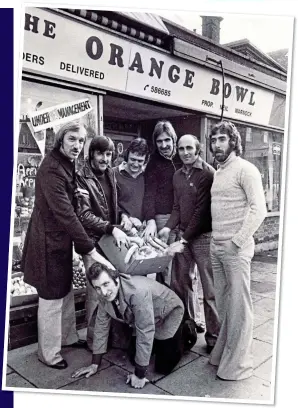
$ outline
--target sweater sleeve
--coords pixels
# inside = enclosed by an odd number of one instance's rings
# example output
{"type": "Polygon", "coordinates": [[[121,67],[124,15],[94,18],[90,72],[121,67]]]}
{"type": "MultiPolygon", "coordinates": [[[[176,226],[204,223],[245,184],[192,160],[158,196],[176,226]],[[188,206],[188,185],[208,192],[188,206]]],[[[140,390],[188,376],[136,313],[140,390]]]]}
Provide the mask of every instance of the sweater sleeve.
{"type": "Polygon", "coordinates": [[[172,211],[170,217],[165,226],[166,227],[171,229],[171,230],[175,228],[176,226],[180,224],[180,209],[178,192],[177,179],[177,178],[174,173],[173,179],[174,197],[174,202],[172,211]]]}
{"type": "Polygon", "coordinates": [[[145,190],[144,194],[143,207],[144,219],[147,221],[155,218],[155,204],[157,188],[157,180],[156,167],[154,166],[152,161],[149,161],[144,175],[145,179],[145,190]]]}
{"type": "Polygon", "coordinates": [[[262,184],[261,177],[260,173],[256,167],[250,164],[249,166],[242,168],[240,175],[240,184],[244,191],[245,192],[249,208],[243,223],[240,229],[234,236],[232,240],[237,246],[241,248],[245,243],[256,231],[260,226],[264,219],[266,215],[266,206],[265,197],[262,184]]]}
{"type": "Polygon", "coordinates": [[[187,241],[190,240],[196,236],[201,234],[202,223],[203,225],[208,214],[208,211],[210,211],[211,203],[211,188],[213,180],[213,174],[207,170],[204,175],[201,179],[197,187],[197,191],[196,204],[195,209],[188,225],[182,237],[187,241]]]}

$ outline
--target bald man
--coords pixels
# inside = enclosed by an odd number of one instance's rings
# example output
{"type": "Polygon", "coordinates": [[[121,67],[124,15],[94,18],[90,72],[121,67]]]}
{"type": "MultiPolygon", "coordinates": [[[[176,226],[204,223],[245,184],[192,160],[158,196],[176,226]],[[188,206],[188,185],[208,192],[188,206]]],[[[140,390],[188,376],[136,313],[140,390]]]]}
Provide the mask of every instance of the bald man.
{"type": "Polygon", "coordinates": [[[201,280],[203,290],[206,327],[205,339],[207,344],[207,353],[211,352],[216,342],[219,329],[219,322],[215,304],[213,278],[210,257],[211,219],[211,188],[213,180],[214,169],[201,159],[200,154],[201,147],[197,138],[192,135],[183,135],[178,142],[178,152],[184,166],[175,173],[173,178],[174,196],[174,203],[171,215],[166,225],[158,234],[161,239],[166,241],[171,230],[178,226],[181,232],[181,242],[185,244],[184,252],[175,256],[172,274],[171,287],[184,302],[186,317],[195,320],[195,305],[197,293],[195,289],[196,278],[194,264],[196,264],[201,280]]]}

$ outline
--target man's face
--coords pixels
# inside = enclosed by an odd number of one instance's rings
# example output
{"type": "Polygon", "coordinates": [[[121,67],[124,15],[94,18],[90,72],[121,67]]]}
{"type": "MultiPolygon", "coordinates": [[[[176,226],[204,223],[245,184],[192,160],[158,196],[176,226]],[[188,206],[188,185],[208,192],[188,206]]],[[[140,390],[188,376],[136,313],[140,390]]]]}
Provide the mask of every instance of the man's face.
{"type": "Polygon", "coordinates": [[[172,155],[174,147],[173,140],[165,131],[164,133],[160,134],[156,139],[156,145],[159,152],[161,154],[164,156],[169,157],[172,155]]]}
{"type": "Polygon", "coordinates": [[[220,163],[224,162],[229,156],[233,149],[229,144],[229,137],[227,134],[218,132],[217,134],[211,136],[211,148],[213,153],[216,160],[220,163]]]}
{"type": "Polygon", "coordinates": [[[100,170],[101,172],[105,172],[106,168],[107,170],[108,165],[111,165],[112,157],[112,151],[110,150],[106,150],[105,152],[101,152],[97,150],[96,149],[93,153],[93,159],[92,157],[91,163],[92,167],[96,170],[100,170]]]}
{"type": "Polygon", "coordinates": [[[97,279],[93,280],[92,281],[93,286],[99,295],[100,296],[107,301],[112,302],[117,296],[119,289],[119,278],[116,278],[117,283],[117,286],[115,282],[104,270],[97,279]]]}
{"type": "Polygon", "coordinates": [[[182,161],[185,165],[190,165],[194,163],[198,157],[198,152],[196,150],[195,140],[189,135],[184,135],[186,136],[182,136],[178,142],[178,152],[180,157],[182,161]]]}
{"type": "Polygon", "coordinates": [[[129,168],[130,173],[135,174],[141,173],[143,169],[144,163],[145,165],[146,156],[144,155],[138,155],[137,153],[129,152],[128,157],[127,164],[128,170],[129,168]]]}
{"type": "Polygon", "coordinates": [[[82,131],[68,131],[64,136],[61,146],[61,150],[64,155],[66,156],[71,160],[73,160],[77,159],[83,147],[85,139],[85,133],[82,131]]]}

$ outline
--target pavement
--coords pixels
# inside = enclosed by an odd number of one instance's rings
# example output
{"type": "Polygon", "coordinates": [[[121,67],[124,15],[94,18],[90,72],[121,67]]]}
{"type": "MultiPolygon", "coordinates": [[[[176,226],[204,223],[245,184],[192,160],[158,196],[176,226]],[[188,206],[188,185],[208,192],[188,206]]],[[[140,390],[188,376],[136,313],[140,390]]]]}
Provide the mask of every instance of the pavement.
{"type": "MultiPolygon", "coordinates": [[[[37,360],[37,343],[10,351],[7,358],[6,387],[13,390],[36,389],[68,391],[82,391],[142,394],[160,396],[167,396],[211,398],[224,398],[236,400],[243,399],[253,402],[267,403],[271,401],[274,319],[277,274],[276,257],[264,254],[261,261],[256,257],[252,263],[252,276],[251,287],[254,306],[254,334],[253,342],[254,364],[254,374],[251,378],[240,381],[224,381],[216,378],[216,368],[208,363],[208,355],[204,349],[205,344],[204,335],[199,334],[197,343],[190,352],[184,355],[179,364],[170,375],[164,376],[154,373],[151,362],[147,377],[151,381],[141,390],[133,389],[125,383],[127,374],[133,372],[133,367],[128,360],[124,351],[117,349],[110,350],[105,356],[97,374],[89,378],[74,379],[70,376],[76,369],[90,364],[91,354],[86,350],[65,348],[62,353],[70,366],[64,370],[53,370],[37,360]]],[[[85,329],[79,332],[81,339],[85,336],[85,329]]],[[[202,298],[201,288],[199,297],[202,298]]]]}

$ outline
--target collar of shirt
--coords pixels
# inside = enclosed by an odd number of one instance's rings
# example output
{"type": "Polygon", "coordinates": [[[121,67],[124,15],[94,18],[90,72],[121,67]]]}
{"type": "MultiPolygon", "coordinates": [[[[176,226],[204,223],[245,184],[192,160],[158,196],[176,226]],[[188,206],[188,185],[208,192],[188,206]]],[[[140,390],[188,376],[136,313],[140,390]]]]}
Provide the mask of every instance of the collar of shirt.
{"type": "Polygon", "coordinates": [[[144,170],[141,171],[137,176],[138,177],[133,177],[127,170],[127,164],[124,160],[119,166],[119,171],[120,173],[124,173],[126,177],[127,176],[133,178],[137,178],[141,175],[143,174],[144,170]]]}
{"type": "Polygon", "coordinates": [[[190,170],[185,167],[185,165],[183,165],[182,170],[183,173],[188,174],[194,169],[194,168],[203,170],[203,161],[199,155],[198,158],[196,160],[193,164],[191,169],[190,170]]]}

